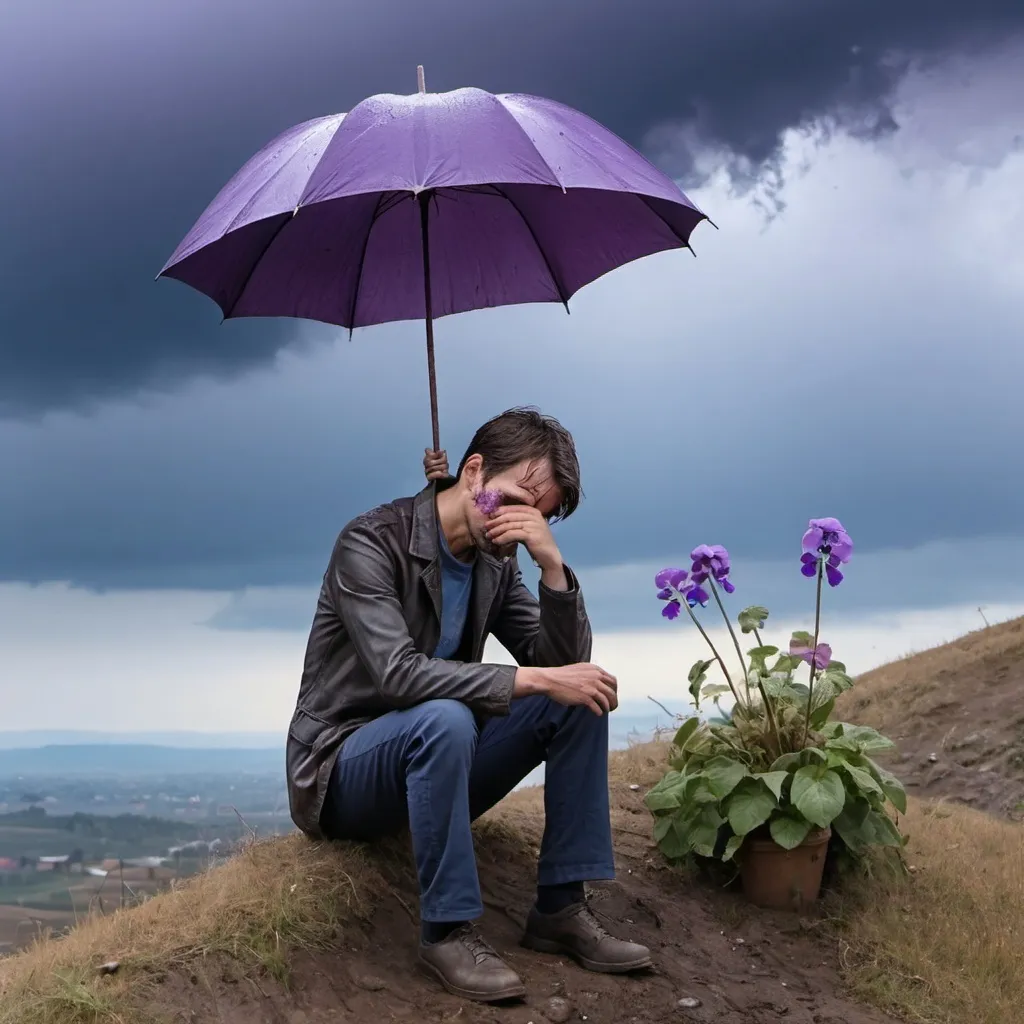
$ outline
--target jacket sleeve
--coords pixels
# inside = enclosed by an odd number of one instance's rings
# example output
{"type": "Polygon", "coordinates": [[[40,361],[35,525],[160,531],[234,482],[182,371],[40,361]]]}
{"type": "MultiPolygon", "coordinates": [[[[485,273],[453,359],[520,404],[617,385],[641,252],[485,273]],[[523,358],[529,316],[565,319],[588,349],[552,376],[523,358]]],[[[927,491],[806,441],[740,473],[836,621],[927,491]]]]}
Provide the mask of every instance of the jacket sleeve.
{"type": "Polygon", "coordinates": [[[362,662],[383,699],[394,708],[406,708],[434,699],[458,699],[475,711],[497,716],[508,714],[516,670],[515,666],[458,662],[431,658],[416,651],[399,601],[393,558],[370,524],[355,521],[340,535],[325,582],[328,593],[362,662]]]}
{"type": "Polygon", "coordinates": [[[492,633],[522,666],[554,667],[590,661],[592,646],[592,632],[578,580],[568,565],[563,567],[569,587],[568,591],[555,591],[539,583],[539,601],[525,585],[517,563],[513,559],[511,572],[499,614],[492,628],[492,633]]]}

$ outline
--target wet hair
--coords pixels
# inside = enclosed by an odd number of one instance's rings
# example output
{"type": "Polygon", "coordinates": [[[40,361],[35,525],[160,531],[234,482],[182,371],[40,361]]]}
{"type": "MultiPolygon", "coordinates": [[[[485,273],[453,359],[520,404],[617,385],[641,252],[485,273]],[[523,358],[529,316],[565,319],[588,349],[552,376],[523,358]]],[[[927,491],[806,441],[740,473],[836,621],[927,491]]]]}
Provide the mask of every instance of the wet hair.
{"type": "Polygon", "coordinates": [[[507,410],[489,420],[477,430],[463,456],[456,475],[460,476],[467,461],[473,454],[482,456],[485,481],[525,461],[547,460],[551,466],[553,478],[561,493],[561,503],[552,516],[552,521],[565,519],[574,512],[583,496],[580,480],[580,469],[574,441],[568,430],[557,419],[542,414],[533,407],[518,407],[507,410]]]}

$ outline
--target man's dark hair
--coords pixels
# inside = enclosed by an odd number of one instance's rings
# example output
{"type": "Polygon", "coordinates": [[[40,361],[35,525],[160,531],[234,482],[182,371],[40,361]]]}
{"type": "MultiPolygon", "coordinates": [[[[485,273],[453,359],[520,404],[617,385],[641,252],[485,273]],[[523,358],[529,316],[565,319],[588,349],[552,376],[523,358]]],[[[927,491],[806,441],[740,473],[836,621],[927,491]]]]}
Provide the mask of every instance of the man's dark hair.
{"type": "Polygon", "coordinates": [[[553,417],[544,415],[533,407],[516,407],[491,418],[476,431],[460,463],[456,476],[460,476],[467,460],[476,453],[482,457],[485,481],[525,461],[548,459],[552,470],[553,478],[561,493],[561,502],[552,517],[552,521],[565,519],[575,511],[583,495],[580,480],[580,469],[574,441],[568,430],[553,417]]]}

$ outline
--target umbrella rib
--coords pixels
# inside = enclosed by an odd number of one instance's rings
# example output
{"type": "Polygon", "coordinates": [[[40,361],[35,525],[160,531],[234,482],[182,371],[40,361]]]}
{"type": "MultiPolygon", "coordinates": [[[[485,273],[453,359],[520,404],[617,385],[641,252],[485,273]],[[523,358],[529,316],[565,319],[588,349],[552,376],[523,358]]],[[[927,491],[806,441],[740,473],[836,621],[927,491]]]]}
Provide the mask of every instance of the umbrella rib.
{"type": "Polygon", "coordinates": [[[517,204],[503,189],[496,185],[492,185],[497,195],[509,203],[515,211],[529,232],[534,243],[545,264],[552,281],[555,285],[559,299],[565,308],[567,313],[569,312],[568,297],[551,264],[549,259],[532,226],[517,204]]]}
{"type": "MultiPolygon", "coordinates": [[[[697,256],[689,242],[689,237],[683,238],[675,227],[664,217],[647,201],[647,197],[638,193],[632,193],[638,197],[645,207],[668,228],[681,244],[685,248],[689,249],[694,256],[697,256]]],[[[693,210],[700,215],[694,226],[695,227],[703,220],[711,220],[699,210],[693,210]]]]}
{"type": "Polygon", "coordinates": [[[257,258],[253,262],[234,300],[224,315],[225,320],[231,318],[240,300],[248,286],[256,270],[269,249],[286,225],[295,219],[296,212],[286,217],[273,232],[257,258]]]}
{"type": "Polygon", "coordinates": [[[374,225],[380,214],[386,193],[382,191],[379,195],[373,210],[371,220],[365,235],[358,265],[357,276],[354,288],[349,319],[349,340],[351,340],[354,330],[356,309],[370,236],[374,225]]]}

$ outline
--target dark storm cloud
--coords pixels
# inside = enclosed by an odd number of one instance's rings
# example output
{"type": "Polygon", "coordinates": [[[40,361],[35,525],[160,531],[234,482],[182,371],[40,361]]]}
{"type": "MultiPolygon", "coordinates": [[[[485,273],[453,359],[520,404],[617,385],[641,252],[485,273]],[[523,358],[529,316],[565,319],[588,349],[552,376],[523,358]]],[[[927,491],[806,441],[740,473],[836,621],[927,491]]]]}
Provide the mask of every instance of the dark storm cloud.
{"type": "Polygon", "coordinates": [[[499,4],[468,0],[378,0],[361,8],[324,0],[133,3],[126,0],[22,0],[0,13],[0,119],[5,157],[0,172],[0,415],[18,417],[133,391],[141,385],[169,386],[193,374],[229,375],[266,360],[294,335],[287,322],[220,323],[212,303],[171,282],[153,283],[152,276],[220,186],[252,152],[294,121],[349,108],[370,92],[412,90],[415,64],[425,62],[432,90],[472,84],[498,91],[524,91],[548,95],[585,110],[638,145],[652,127],[665,122],[692,123],[701,142],[730,150],[757,165],[771,157],[785,128],[822,116],[856,131],[878,132],[893,124],[886,99],[907,58],[978,45],[1024,28],[1024,8],[1018,0],[844,0],[727,0],[564,3],[536,0],[499,4]]]}

